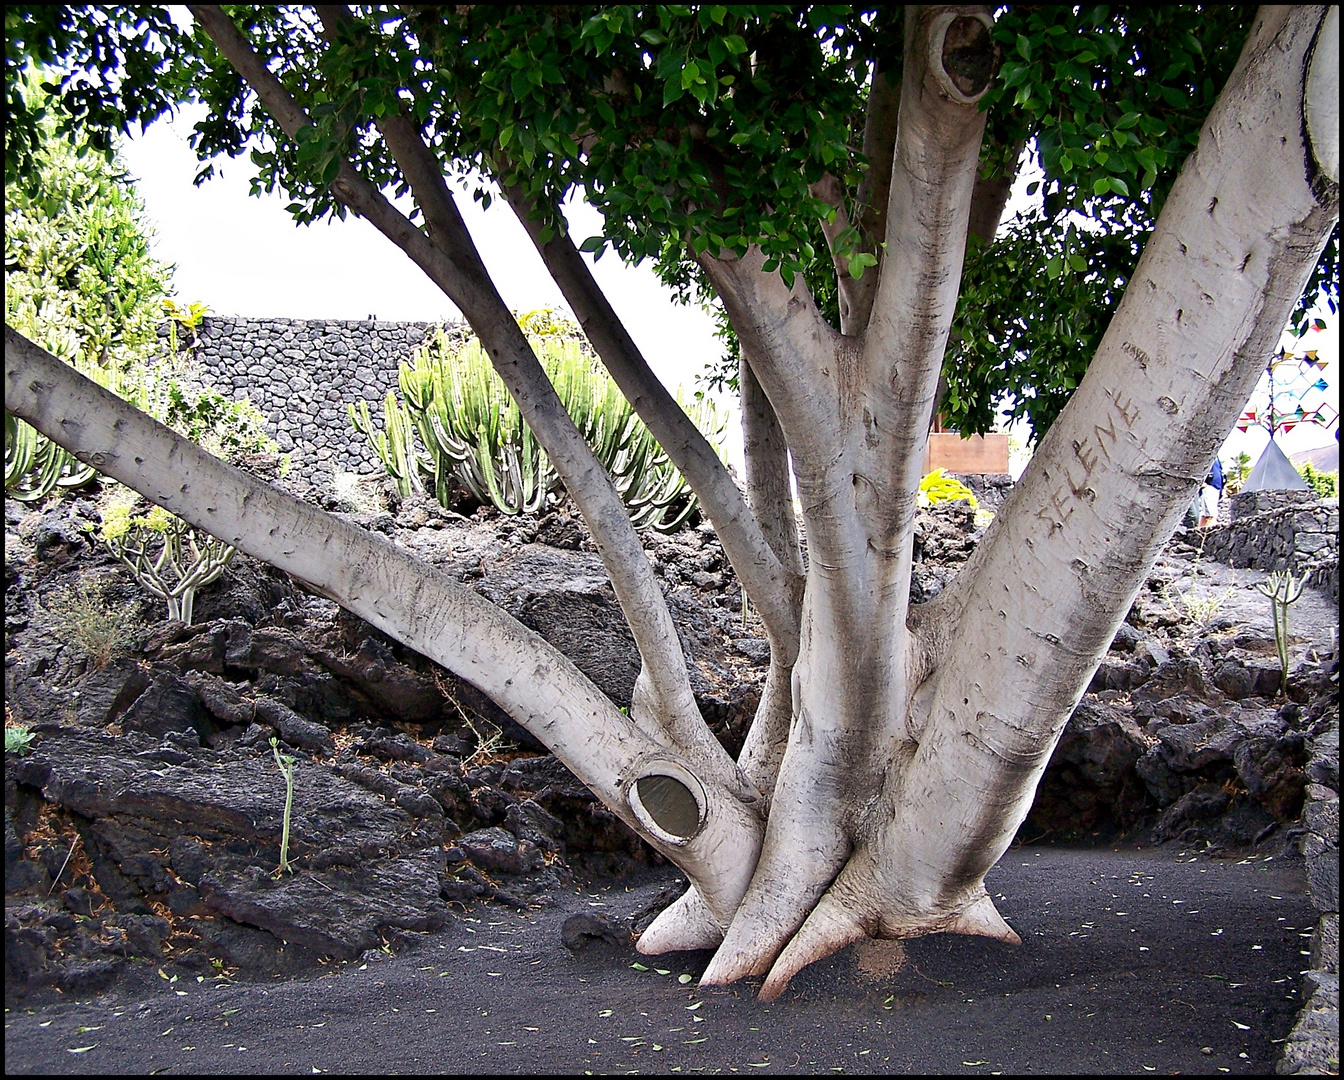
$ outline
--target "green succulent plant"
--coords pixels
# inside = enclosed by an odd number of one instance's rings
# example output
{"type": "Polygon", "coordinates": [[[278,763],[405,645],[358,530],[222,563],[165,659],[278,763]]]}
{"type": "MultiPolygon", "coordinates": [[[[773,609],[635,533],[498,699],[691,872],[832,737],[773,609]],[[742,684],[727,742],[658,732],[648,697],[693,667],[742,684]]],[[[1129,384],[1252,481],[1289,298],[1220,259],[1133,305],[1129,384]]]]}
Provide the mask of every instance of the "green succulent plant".
{"type": "MultiPolygon", "coordinates": [[[[352,423],[365,436],[403,495],[433,487],[436,498],[447,507],[454,478],[476,498],[508,514],[537,511],[561,485],[558,477],[475,338],[460,344],[441,331],[398,370],[399,395],[391,391],[384,400],[382,430],[376,428],[367,401],[348,406],[352,423]]],[[[697,504],[685,481],[598,362],[576,324],[546,309],[518,317],[570,417],[609,473],[637,528],[674,531],[694,512],[697,504]]],[[[714,445],[720,445],[726,421],[708,398],[687,402],[677,399],[714,445]]]]}
{"type": "Polygon", "coordinates": [[[978,509],[978,501],[971,489],[954,477],[948,476],[943,468],[934,470],[923,477],[919,486],[917,500],[920,507],[927,507],[941,503],[962,500],[968,502],[972,509],[978,509]]]}
{"type": "Polygon", "coordinates": [[[1306,575],[1296,579],[1290,571],[1275,571],[1270,574],[1266,581],[1256,584],[1255,588],[1271,601],[1277,654],[1281,665],[1280,694],[1287,695],[1289,664],[1289,607],[1301,597],[1306,580],[1306,575]]]}
{"type": "Polygon", "coordinates": [[[112,554],[130,569],[134,577],[147,591],[166,602],[170,619],[178,619],[189,625],[192,621],[195,595],[199,588],[216,580],[236,553],[236,549],[223,541],[195,529],[163,508],[155,506],[143,515],[133,515],[131,505],[117,502],[104,511],[99,537],[112,554]]]}

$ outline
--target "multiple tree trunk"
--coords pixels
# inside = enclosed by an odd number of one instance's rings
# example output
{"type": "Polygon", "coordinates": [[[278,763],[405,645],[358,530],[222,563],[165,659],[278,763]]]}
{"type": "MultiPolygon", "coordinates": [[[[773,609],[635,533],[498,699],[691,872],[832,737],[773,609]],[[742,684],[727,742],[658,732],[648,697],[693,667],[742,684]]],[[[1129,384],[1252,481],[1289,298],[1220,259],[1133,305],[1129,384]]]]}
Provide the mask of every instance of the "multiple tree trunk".
{"type": "MultiPolygon", "coordinates": [[[[843,325],[830,327],[799,278],[789,289],[756,250],[700,257],[739,337],[748,476],[745,501],[703,438],[656,380],[567,237],[545,238],[518,191],[505,192],[608,369],[695,490],[768,634],[773,655],[759,710],[739,761],[728,758],[697,713],[670,613],[617,496],[573,426],[482,265],[420,129],[404,115],[378,125],[430,228],[421,232],[346,163],[331,190],[400,246],[465,313],[588,522],[644,661],[629,717],[620,714],[562,655],[497,609],[400,550],[230,469],[6,329],[6,406],[79,457],[238,548],[285,570],[481,688],[555,751],[616,813],[689,875],[693,887],[640,938],[643,952],[719,946],[703,982],[767,974],[761,996],[774,998],[799,968],[863,936],[906,937],[950,930],[1016,941],[982,886],[1021,822],[1058,737],[1145,576],[1247,398],[1338,216],[1338,9],[1265,9],[1185,165],[1088,373],[958,579],[930,604],[909,603],[917,488],[969,231],[1001,214],[1005,192],[976,180],[984,115],[976,108],[993,68],[988,8],[913,9],[906,19],[904,77],[897,88],[876,75],[864,143],[881,174],[865,188],[861,233],[882,261],[857,281],[837,258],[843,325]],[[804,569],[788,477],[795,478],[809,550],[804,569]]],[[[195,18],[291,137],[310,121],[220,8],[192,6],[195,18]]],[[[362,32],[344,8],[318,8],[327,35],[362,32]]]]}

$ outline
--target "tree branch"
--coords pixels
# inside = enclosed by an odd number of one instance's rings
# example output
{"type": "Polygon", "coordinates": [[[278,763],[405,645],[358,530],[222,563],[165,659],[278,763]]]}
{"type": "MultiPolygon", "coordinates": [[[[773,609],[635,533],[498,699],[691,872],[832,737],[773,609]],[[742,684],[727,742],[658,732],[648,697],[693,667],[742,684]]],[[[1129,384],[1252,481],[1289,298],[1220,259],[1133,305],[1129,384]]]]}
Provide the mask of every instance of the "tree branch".
{"type": "Polygon", "coordinates": [[[739,365],[739,377],[748,497],[764,536],[779,560],[791,574],[800,577],[804,572],[790,480],[787,444],[773,409],[753,371],[744,349],[739,365]]]}
{"type": "Polygon", "coordinates": [[[292,575],[394,638],[477,686],[544,743],[627,824],[687,872],[723,924],[746,889],[763,828],[757,814],[694,760],[648,737],[555,648],[494,605],[383,538],[300,501],[223,462],[83,376],[6,325],[5,342],[5,407],[87,464],[124,483],[193,526],[292,575]],[[668,843],[644,826],[632,809],[628,792],[641,776],[669,761],[697,776],[706,802],[703,827],[684,843],[668,843]]]}
{"type": "Polygon", "coordinates": [[[946,343],[959,292],[971,193],[974,185],[985,117],[975,106],[993,78],[990,64],[977,82],[960,79],[943,61],[958,47],[991,54],[990,17],[986,9],[961,10],[922,8],[907,13],[905,67],[887,221],[886,249],[892,256],[884,265],[867,341],[874,423],[882,435],[886,459],[880,473],[896,493],[910,494],[912,513],[946,343]]]}
{"type": "MultiPolygon", "coordinates": [[[[831,221],[822,220],[821,225],[832,259],[838,290],[841,332],[848,336],[862,333],[866,326],[876,292],[878,276],[876,272],[864,273],[858,280],[851,274],[849,259],[840,257],[838,244],[841,237],[850,227],[850,221],[844,205],[843,190],[837,178],[829,172],[808,187],[810,194],[835,209],[835,217],[831,221]]],[[[861,242],[852,248],[855,253],[874,250],[877,244],[865,244],[861,242]]]]}
{"type": "Polygon", "coordinates": [[[653,372],[568,235],[555,234],[548,240],[542,240],[542,223],[531,218],[533,207],[523,196],[520,188],[500,184],[505,196],[616,383],[694,491],[746,593],[764,621],[773,645],[790,657],[797,654],[799,575],[763,533],[756,502],[750,510],[721,460],[705,438],[653,372]]]}
{"type": "Polygon", "coordinates": [[[977,176],[972,192],[968,234],[978,239],[983,247],[989,247],[993,242],[1019,169],[1025,143],[1017,142],[1009,156],[1011,164],[1005,172],[986,177],[977,176]]]}
{"type": "Polygon", "coordinates": [[[851,224],[845,210],[842,190],[836,178],[829,173],[810,188],[812,194],[837,210],[836,221],[821,225],[832,255],[840,298],[841,332],[848,336],[860,335],[867,328],[876,296],[883,262],[881,243],[885,236],[894,149],[896,141],[900,84],[892,86],[879,69],[872,77],[865,113],[863,152],[869,165],[860,183],[855,202],[859,212],[857,226],[859,237],[856,251],[877,256],[879,264],[856,279],[849,272],[849,266],[836,258],[836,238],[851,224]]]}
{"type": "Polygon", "coordinates": [[[868,250],[877,251],[878,244],[885,238],[894,152],[897,138],[901,83],[891,84],[882,70],[875,70],[870,85],[868,102],[865,111],[865,123],[862,151],[869,164],[858,189],[856,202],[862,209],[859,219],[859,228],[868,250]]]}
{"type": "Polygon", "coordinates": [[[797,463],[799,456],[824,456],[840,436],[839,374],[835,358],[843,343],[840,335],[824,320],[800,274],[788,288],[777,271],[763,272],[765,258],[759,247],[752,246],[741,260],[728,251],[716,256],[705,253],[697,259],[723,303],[734,331],[752,360],[753,369],[774,410],[797,463]]]}
{"type": "MultiPolygon", "coordinates": [[[[409,255],[463,312],[586,519],[642,656],[643,672],[635,693],[687,752],[695,754],[718,776],[734,778],[737,769],[709,731],[694,702],[678,638],[665,601],[624,508],[608,477],[575,427],[522,332],[493,285],[437,167],[412,124],[400,117],[383,121],[382,132],[426,216],[434,240],[425,236],[344,160],[331,189],[338,199],[368,220],[409,255]]],[[[292,139],[310,121],[221,8],[191,5],[191,13],[292,139]]]]}

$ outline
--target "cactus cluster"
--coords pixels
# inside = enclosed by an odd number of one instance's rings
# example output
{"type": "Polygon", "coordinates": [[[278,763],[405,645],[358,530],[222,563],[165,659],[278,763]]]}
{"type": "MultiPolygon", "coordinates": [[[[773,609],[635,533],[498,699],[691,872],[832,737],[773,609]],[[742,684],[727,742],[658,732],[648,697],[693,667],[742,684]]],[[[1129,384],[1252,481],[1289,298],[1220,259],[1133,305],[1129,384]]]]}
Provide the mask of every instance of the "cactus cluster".
{"type": "MultiPolygon", "coordinates": [[[[376,428],[366,401],[348,407],[353,425],[364,434],[403,495],[425,490],[431,481],[436,498],[447,507],[454,478],[482,503],[489,502],[506,515],[539,510],[561,483],[478,342],[473,338],[460,345],[442,331],[399,369],[399,393],[389,393],[384,401],[382,430],[376,428]]],[[[601,366],[575,323],[542,310],[518,318],[571,418],[610,475],[637,528],[673,531],[691,515],[697,503],[687,484],[601,366]]],[[[682,405],[714,445],[720,443],[725,423],[712,402],[704,399],[682,405]]]]}
{"type": "MultiPolygon", "coordinates": [[[[26,502],[41,500],[57,489],[78,488],[90,482],[96,474],[93,468],[80,462],[71,454],[23,421],[5,411],[5,487],[7,496],[26,502]]],[[[73,363],[76,369],[105,388],[121,395],[123,377],[117,370],[101,368],[98,364],[76,356],[73,363]]]]}

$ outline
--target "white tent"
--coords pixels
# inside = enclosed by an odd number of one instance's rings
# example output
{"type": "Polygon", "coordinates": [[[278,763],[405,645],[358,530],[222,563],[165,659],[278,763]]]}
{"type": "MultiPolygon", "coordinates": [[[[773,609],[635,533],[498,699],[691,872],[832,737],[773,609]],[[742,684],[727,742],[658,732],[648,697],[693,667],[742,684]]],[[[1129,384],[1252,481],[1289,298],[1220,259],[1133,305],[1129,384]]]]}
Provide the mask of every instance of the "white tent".
{"type": "Polygon", "coordinates": [[[1277,444],[1271,439],[1243,486],[1241,491],[1278,490],[1307,490],[1308,486],[1277,444]]]}

